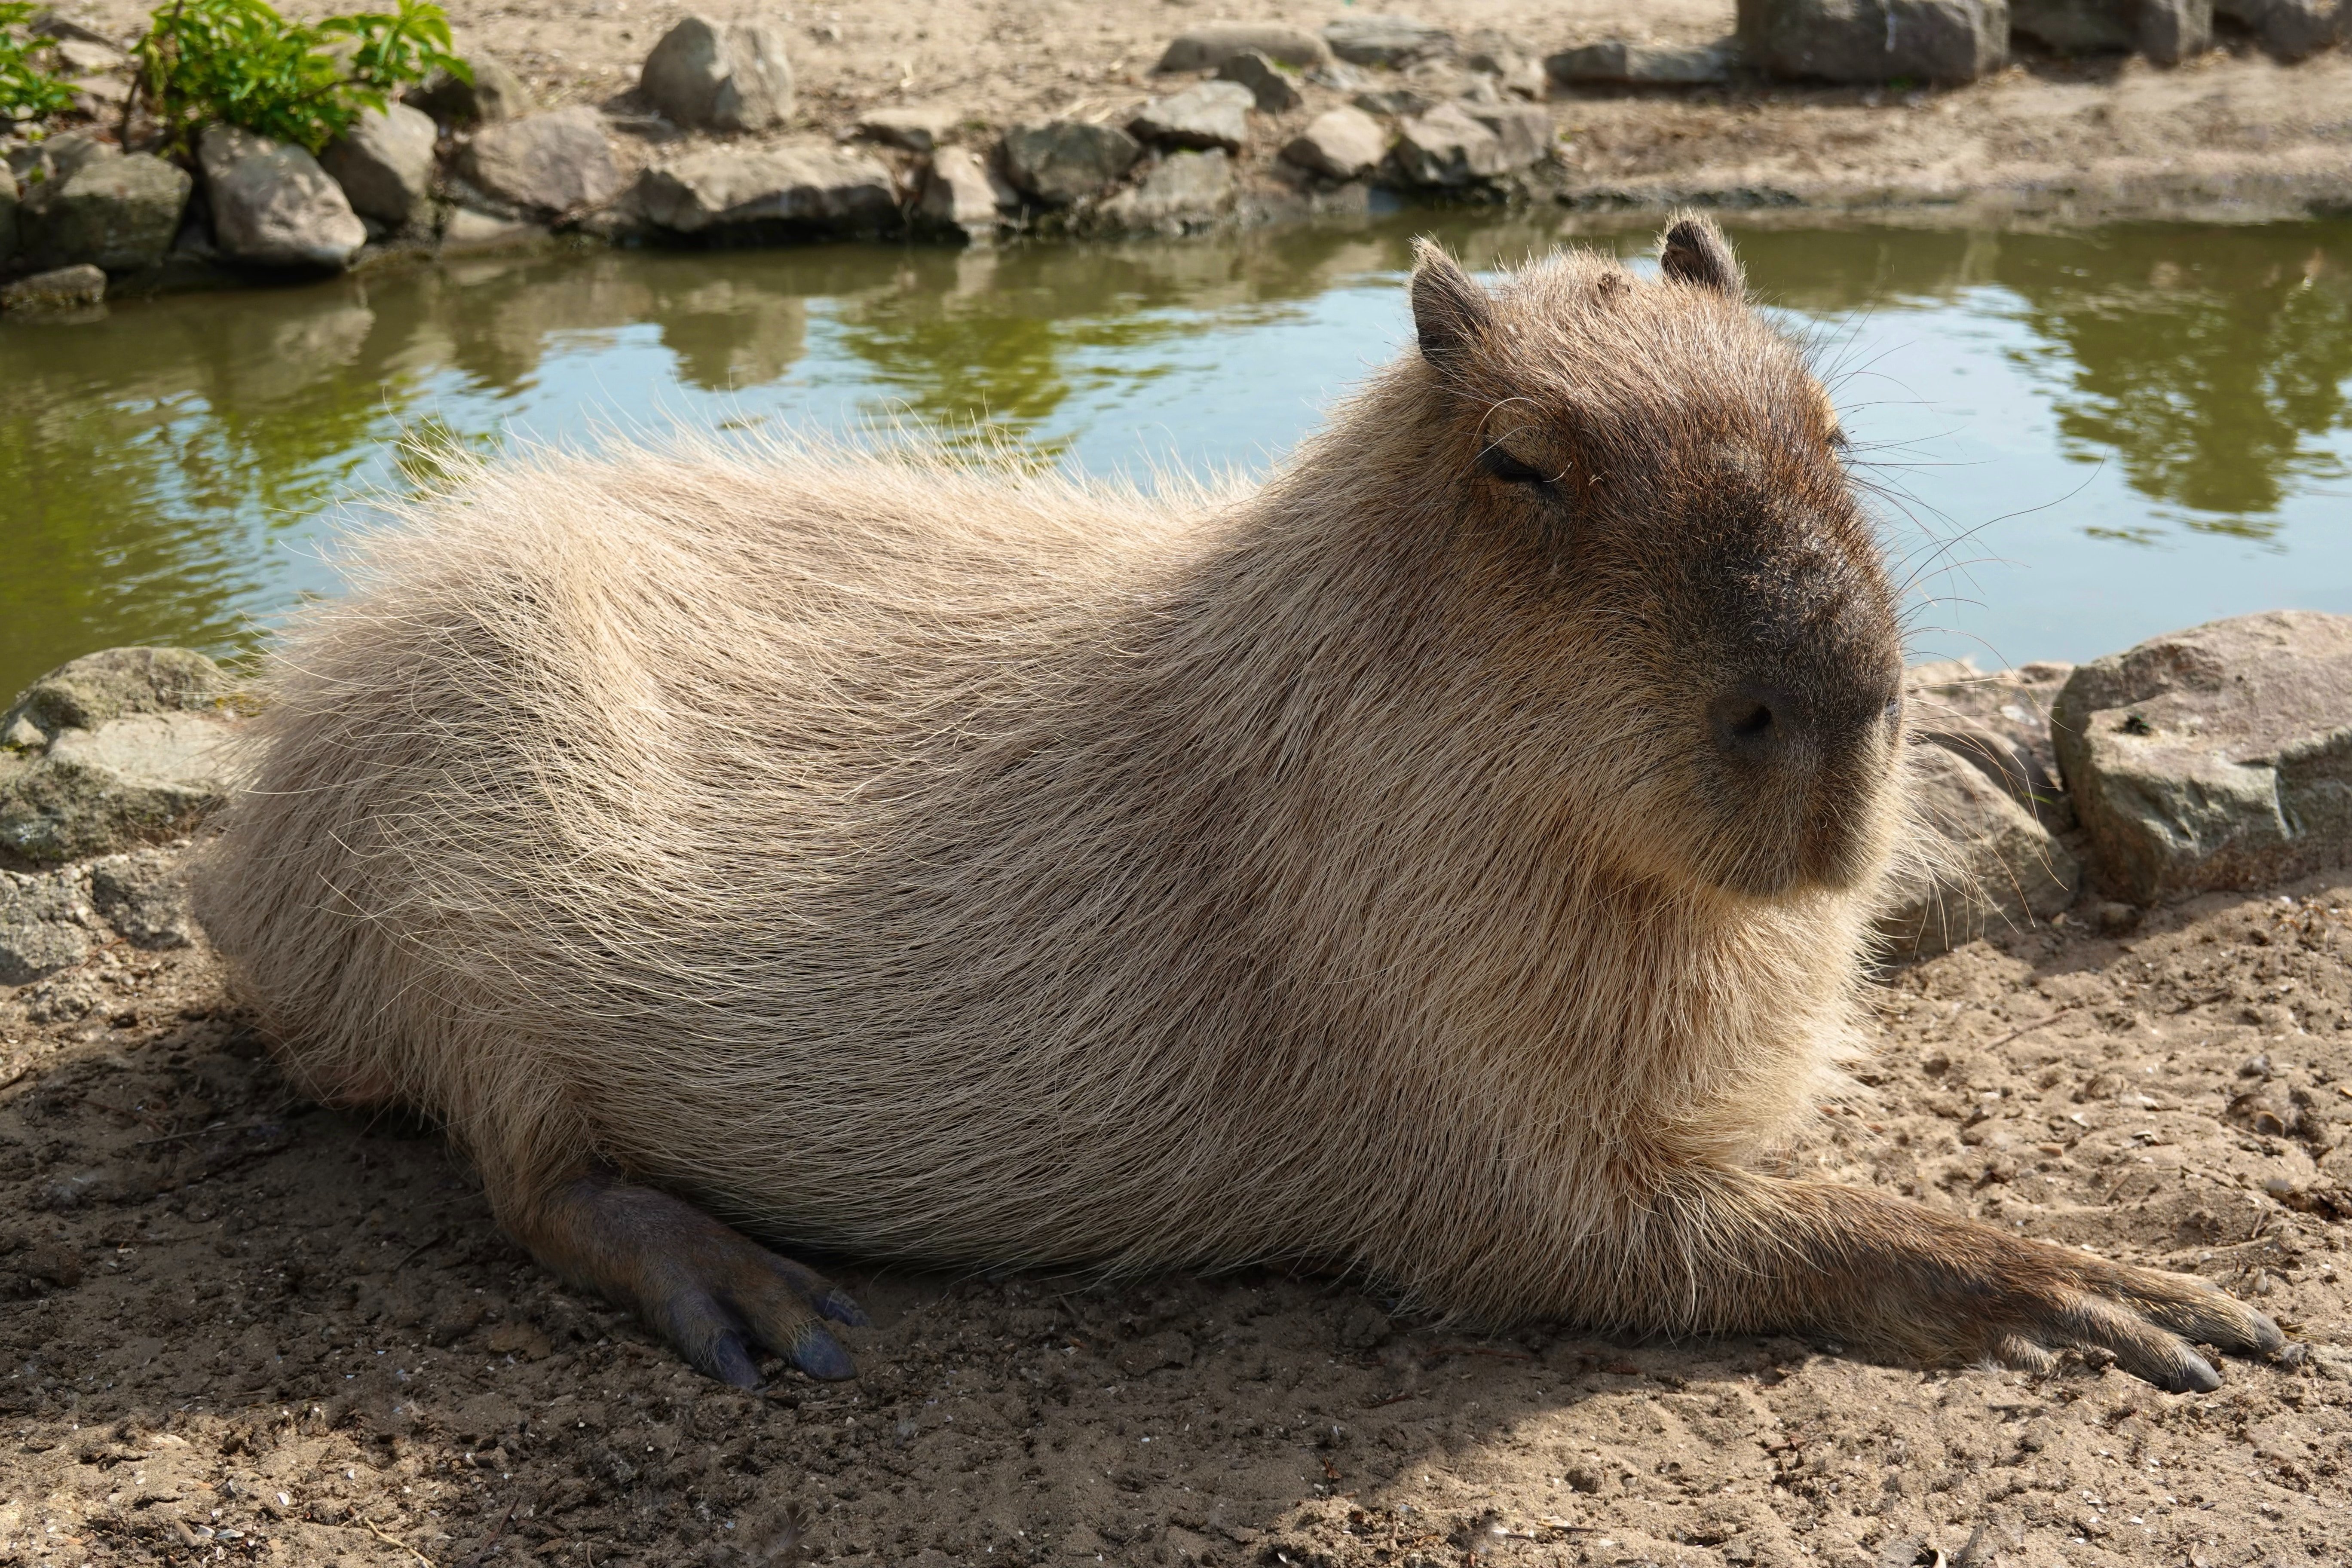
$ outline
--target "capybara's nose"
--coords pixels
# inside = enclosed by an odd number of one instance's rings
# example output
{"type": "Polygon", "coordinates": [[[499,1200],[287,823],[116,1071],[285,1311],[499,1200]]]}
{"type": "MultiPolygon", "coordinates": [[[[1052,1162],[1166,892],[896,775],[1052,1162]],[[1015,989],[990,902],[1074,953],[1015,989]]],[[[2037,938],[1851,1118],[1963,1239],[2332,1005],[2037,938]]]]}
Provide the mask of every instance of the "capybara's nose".
{"type": "Polygon", "coordinates": [[[1729,687],[1713,700],[1707,713],[1715,743],[1729,758],[1754,766],[1774,766],[1787,762],[1801,746],[1807,729],[1798,702],[1785,689],[1763,681],[1745,680],[1729,687]]]}

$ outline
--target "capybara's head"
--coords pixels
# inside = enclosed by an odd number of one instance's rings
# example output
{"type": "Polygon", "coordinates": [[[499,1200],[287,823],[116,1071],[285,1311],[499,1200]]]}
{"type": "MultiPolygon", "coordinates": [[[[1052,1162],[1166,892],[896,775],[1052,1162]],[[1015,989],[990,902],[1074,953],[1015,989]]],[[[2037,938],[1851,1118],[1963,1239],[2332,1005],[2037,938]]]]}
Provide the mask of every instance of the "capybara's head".
{"type": "Polygon", "coordinates": [[[1712,222],[1685,216],[1664,235],[1662,278],[1648,281],[1592,253],[1561,255],[1484,287],[1426,243],[1411,287],[1429,426],[1418,439],[1423,479],[1477,553],[1498,643],[1516,643],[1515,682],[1533,684],[1524,714],[1550,713],[1560,727],[1561,789],[1580,822],[1609,833],[1608,852],[1651,870],[1759,898],[1853,887],[1875,872],[1888,840],[1902,725],[1897,607],[1874,529],[1855,499],[1836,412],[1800,348],[1747,305],[1740,265],[1712,222]]]}

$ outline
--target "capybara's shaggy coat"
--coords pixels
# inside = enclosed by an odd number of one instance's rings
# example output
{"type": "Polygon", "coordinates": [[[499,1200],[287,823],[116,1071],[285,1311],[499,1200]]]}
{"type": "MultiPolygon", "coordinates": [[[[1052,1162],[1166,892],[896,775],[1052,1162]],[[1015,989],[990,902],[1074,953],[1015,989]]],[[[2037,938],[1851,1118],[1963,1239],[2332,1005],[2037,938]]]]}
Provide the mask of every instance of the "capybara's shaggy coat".
{"type": "Polygon", "coordinates": [[[750,1384],[763,1346],[823,1376],[850,1370],[821,1316],[859,1321],[824,1280],[747,1238],[950,1264],[1214,1268],[1275,1259],[1356,1272],[1433,1313],[1685,1332],[1810,1327],[1939,1363],[2097,1344],[2168,1387],[2215,1382],[2191,1343],[2274,1349],[2271,1322],[2198,1280],[2126,1268],[1865,1193],[1758,1173],[1742,1163],[1807,1110],[1851,1037],[1866,910],[1900,816],[1897,608],[1826,396],[1797,350],[1746,306],[1737,262],[1709,223],[1682,220],[1651,280],[1592,254],[1560,255],[1484,288],[1429,249],[1412,283],[1418,340],[1261,488],[1164,499],[892,455],[641,453],[486,468],[360,552],[352,594],[309,615],[278,653],[256,780],[199,878],[200,913],[301,1082],[331,1100],[420,1106],[471,1151],[502,1221],[551,1267],[632,1305],[700,1367],[750,1384]]]}

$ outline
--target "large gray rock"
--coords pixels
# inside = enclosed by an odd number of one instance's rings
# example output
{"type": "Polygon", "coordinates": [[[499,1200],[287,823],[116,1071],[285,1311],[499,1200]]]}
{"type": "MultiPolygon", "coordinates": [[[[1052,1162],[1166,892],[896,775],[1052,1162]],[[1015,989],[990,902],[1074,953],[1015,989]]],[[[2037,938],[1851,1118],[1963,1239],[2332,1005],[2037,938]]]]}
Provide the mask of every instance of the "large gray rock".
{"type": "Polygon", "coordinates": [[[441,124],[460,129],[520,118],[533,111],[535,103],[528,87],[518,75],[490,54],[471,51],[464,57],[471,73],[471,81],[462,80],[444,70],[404,95],[404,101],[425,112],[441,124]]]}
{"type": "Polygon", "coordinates": [[[2162,637],[2076,668],[2053,711],[2053,737],[2069,794],[2105,877],[2140,903],[2189,890],[2260,886],[2352,859],[2352,617],[2292,610],[2238,617],[2162,637]]]}
{"type": "Polygon", "coordinates": [[[1141,147],[1133,137],[1114,127],[1068,121],[1013,126],[1006,133],[1002,146],[1003,170],[1013,185],[1046,205],[1066,205],[1095,195],[1123,177],[1141,155],[1141,147]]]}
{"type": "Polygon", "coordinates": [[[234,260],[264,267],[342,269],[365,243],[366,232],[341,188],[307,150],[236,127],[215,125],[203,132],[198,150],[219,253],[234,260]]]}
{"type": "Polygon", "coordinates": [[[1878,924],[1883,938],[1901,958],[1930,956],[2000,929],[2021,930],[2054,916],[2073,903],[2080,889],[2083,868],[2056,838],[1977,764],[1938,745],[1923,742],[1912,747],[1907,780],[1916,837],[1903,846],[1880,900],[1878,924]]]}
{"type": "Polygon", "coordinates": [[[1727,81],[1738,55],[1736,41],[1727,39],[1706,45],[1650,45],[1612,39],[1551,55],[1543,63],[1549,79],[1565,85],[1682,86],[1717,84],[1727,81]]]}
{"type": "Polygon", "coordinates": [[[1458,106],[1442,103],[1426,114],[1402,121],[1390,160],[1401,180],[1412,185],[1444,189],[1461,188],[1504,174],[1515,167],[1496,132],[1458,106]]]}
{"type": "Polygon", "coordinates": [[[1290,76],[1264,55],[1255,51],[1244,51],[1229,58],[1217,68],[1217,79],[1238,84],[1252,92],[1255,107],[1262,112],[1279,115],[1297,107],[1304,100],[1290,76]]]}
{"type": "Polygon", "coordinates": [[[20,260],[33,269],[45,270],[87,261],[111,273],[137,271],[159,264],[175,237],[193,184],[192,177],[174,164],[147,153],[125,154],[108,145],[62,136],[56,141],[78,142],[70,156],[52,154],[49,175],[27,193],[19,208],[20,260]]]}
{"type": "Polygon", "coordinates": [[[652,223],[682,235],[716,229],[773,225],[832,235],[870,234],[896,226],[900,214],[890,171],[872,155],[838,148],[826,142],[762,148],[707,147],[645,171],[635,190],[635,205],[652,223]]]}
{"type": "Polygon", "coordinates": [[[1250,89],[1232,80],[1210,80],[1173,95],[1149,102],[1128,122],[1131,132],[1145,142],[1185,149],[1238,151],[1246,138],[1246,112],[1255,106],[1255,97],[1250,89]]]}
{"type": "Polygon", "coordinates": [[[992,236],[1005,211],[1018,205],[1018,195],[972,152],[961,147],[946,147],[934,153],[919,198],[917,212],[921,223],[933,229],[957,229],[976,241],[992,236]]]}
{"type": "Polygon", "coordinates": [[[0,720],[0,856],[40,865],[84,858],[180,836],[224,799],[233,782],[235,763],[227,748],[240,708],[236,691],[215,664],[185,649],[112,649],[71,662],[37,681],[0,720]]]}
{"type": "Polygon", "coordinates": [[[1406,17],[1388,16],[1341,18],[1327,25],[1322,30],[1323,39],[1335,56],[1352,64],[1399,68],[1421,61],[1452,54],[1455,46],[1452,34],[1444,28],[1406,17]]]}
{"type": "Polygon", "coordinates": [[[1388,138],[1381,124],[1370,115],[1354,107],[1339,107],[1318,115],[1281,153],[1286,161],[1326,178],[1345,181],[1361,178],[1376,167],[1387,153],[1388,138]]]}
{"type": "Polygon", "coordinates": [[[34,274],[0,286],[0,312],[21,315],[88,310],[103,302],[107,280],[105,272],[95,265],[84,263],[34,274]]]}
{"type": "Polygon", "coordinates": [[[1156,164],[1133,186],[1106,200],[1097,210],[1097,226],[1108,230],[1142,233],[1180,234],[1212,227],[1231,209],[1236,188],[1231,161],[1223,150],[1174,153],[1156,164]]]}
{"type": "Polygon", "coordinates": [[[2137,51],[2160,63],[2172,64],[2210,47],[2214,0],[2010,0],[2011,29],[2057,52],[2072,54],[2137,51]]]}
{"type": "Polygon", "coordinates": [[[0,986],[21,986],[81,962],[103,937],[100,919],[89,898],[86,875],[79,868],[27,876],[0,869],[0,986]]]}
{"type": "Polygon", "coordinates": [[[604,132],[603,118],[592,108],[579,106],[482,127],[468,142],[458,161],[459,174],[487,195],[534,216],[562,215],[602,206],[618,195],[626,183],[604,132]]]}
{"type": "Polygon", "coordinates": [[[348,133],[330,145],[320,156],[320,164],[341,187],[352,210],[400,230],[420,226],[429,216],[438,131],[431,115],[406,103],[391,103],[384,110],[365,110],[348,133]]]}
{"type": "Polygon", "coordinates": [[[1944,82],[1966,82],[1997,69],[2006,61],[2011,17],[2008,0],[1738,0],[1738,41],[1746,58],[1777,77],[1846,82],[1882,82],[1902,78],[1944,82]]]}
{"type": "Polygon", "coordinates": [[[1302,30],[1277,24],[1219,24],[1186,31],[1172,40],[1153,69],[1158,72],[1208,70],[1217,68],[1233,57],[1243,52],[1255,52],[1274,61],[1303,70],[1329,63],[1331,53],[1322,40],[1302,30]]]}
{"type": "Polygon", "coordinates": [[[724,23],[703,16],[689,16],[674,25],[649,54],[641,71],[640,90],[656,110],[679,127],[732,132],[763,130],[782,122],[792,108],[793,86],[781,26],[761,18],[724,23]]]}
{"type": "Polygon", "coordinates": [[[2268,51],[2288,59],[2299,59],[2325,48],[2352,40],[2352,0],[2213,0],[2213,14],[2231,18],[2252,31],[2268,51]]]}

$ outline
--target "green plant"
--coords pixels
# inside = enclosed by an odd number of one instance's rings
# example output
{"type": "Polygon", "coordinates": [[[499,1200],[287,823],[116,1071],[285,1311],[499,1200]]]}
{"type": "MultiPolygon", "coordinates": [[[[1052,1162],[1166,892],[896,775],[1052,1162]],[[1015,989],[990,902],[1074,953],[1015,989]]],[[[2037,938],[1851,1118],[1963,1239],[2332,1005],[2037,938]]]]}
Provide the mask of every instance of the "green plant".
{"type": "Polygon", "coordinates": [[[18,31],[28,23],[36,9],[29,0],[7,0],[0,5],[0,120],[36,119],[72,108],[76,99],[70,85],[31,63],[30,55],[49,41],[37,37],[21,37],[18,31]]]}
{"type": "Polygon", "coordinates": [[[441,7],[425,0],[401,0],[397,13],[362,13],[307,24],[288,21],[263,0],[174,0],[155,13],[137,48],[140,87],[169,147],[184,150],[207,122],[229,123],[317,152],[350,128],[365,110],[384,109],[392,93],[440,69],[470,82],[471,69],[451,52],[451,32],[441,7]]]}

